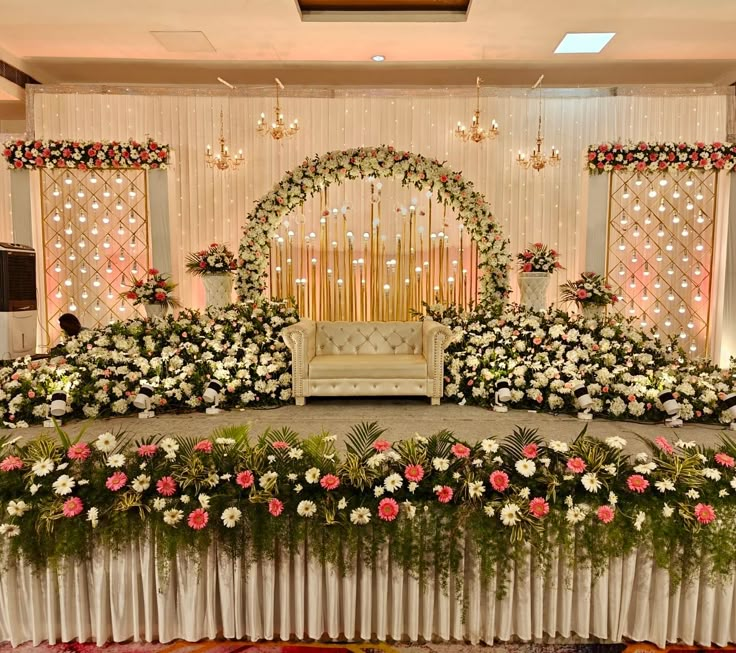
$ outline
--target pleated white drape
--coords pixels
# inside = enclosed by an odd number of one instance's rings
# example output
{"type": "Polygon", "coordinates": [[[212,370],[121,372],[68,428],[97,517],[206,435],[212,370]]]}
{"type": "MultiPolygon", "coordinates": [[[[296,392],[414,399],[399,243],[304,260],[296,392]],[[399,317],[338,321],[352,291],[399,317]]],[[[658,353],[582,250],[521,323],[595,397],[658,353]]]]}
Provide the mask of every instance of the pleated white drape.
{"type": "Polygon", "coordinates": [[[151,137],[170,144],[175,149],[175,165],[169,175],[172,269],[184,305],[201,306],[204,302],[202,285],[184,273],[184,255],[211,242],[225,242],[234,247],[238,246],[245,218],[253,203],[306,157],[345,147],[388,144],[447,161],[454,169],[462,171],[488,199],[511,242],[511,252],[520,251],[528,242],[540,240],[560,249],[565,270],[555,278],[559,284],[583,270],[585,255],[587,173],[584,154],[587,144],[610,139],[725,140],[728,96],[712,90],[710,95],[691,93],[682,95],[614,96],[602,91],[574,91],[545,99],[543,131],[547,148],[554,146],[562,150],[561,168],[540,173],[522,170],[512,161],[519,150],[530,151],[536,138],[538,97],[485,88],[481,103],[483,121],[498,120],[501,134],[495,141],[479,145],[458,141],[451,133],[458,120],[469,123],[475,104],[474,92],[453,90],[371,90],[314,92],[291,89],[281,104],[287,120],[298,117],[303,129],[294,138],[278,143],[257,134],[254,127],[261,112],[272,115],[272,89],[242,91],[244,95],[227,96],[194,91],[129,89],[126,94],[105,93],[98,89],[42,87],[33,94],[32,122],[37,138],[123,139],[151,137]],[[220,108],[225,112],[225,138],[232,149],[243,148],[248,162],[242,170],[224,173],[206,168],[204,161],[205,146],[218,141],[220,108]]]}
{"type": "Polygon", "coordinates": [[[72,641],[172,641],[222,637],[248,640],[310,638],[425,640],[438,639],[488,643],[515,638],[527,640],[550,636],[650,641],[661,647],[667,642],[721,646],[736,641],[736,605],[733,580],[713,583],[702,577],[671,592],[669,572],[655,567],[644,551],[611,560],[608,570],[594,580],[590,569],[553,556],[547,573],[540,572],[530,558],[510,572],[510,582],[503,598],[498,598],[495,579],[480,579],[469,546],[462,562],[462,583],[451,577],[448,590],[442,591],[438,578],[426,578],[426,585],[391,563],[390,551],[384,547],[375,566],[357,562],[345,576],[299,551],[292,555],[281,552],[274,560],[257,563],[227,557],[213,546],[199,560],[181,556],[163,573],[148,544],[132,544],[117,555],[98,551],[90,563],[71,564],[60,570],[35,574],[24,564],[11,564],[0,574],[0,638],[13,644],[72,641]]]}
{"type": "MultiPolygon", "coordinates": [[[[0,241],[5,242],[13,242],[12,235],[11,189],[11,171],[6,165],[4,159],[0,163],[0,241]]],[[[0,150],[2,143],[11,138],[10,134],[0,134],[0,150]]]]}

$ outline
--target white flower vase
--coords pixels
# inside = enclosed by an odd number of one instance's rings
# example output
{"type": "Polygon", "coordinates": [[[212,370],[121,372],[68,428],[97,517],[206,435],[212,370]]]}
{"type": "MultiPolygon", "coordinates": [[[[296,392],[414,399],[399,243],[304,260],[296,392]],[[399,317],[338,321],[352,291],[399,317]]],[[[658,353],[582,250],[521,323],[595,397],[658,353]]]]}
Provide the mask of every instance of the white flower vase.
{"type": "Polygon", "coordinates": [[[148,304],[143,304],[148,318],[163,318],[166,314],[168,310],[168,306],[166,304],[158,303],[152,303],[148,304]]]}
{"type": "Polygon", "coordinates": [[[547,290],[550,282],[551,274],[547,272],[520,272],[518,276],[521,298],[521,303],[526,309],[542,312],[547,310],[547,290]]]}
{"type": "Polygon", "coordinates": [[[221,274],[206,274],[200,275],[205,288],[206,298],[206,307],[223,307],[232,303],[232,288],[233,278],[231,273],[225,273],[221,274]]]}
{"type": "Polygon", "coordinates": [[[603,305],[588,303],[584,303],[586,304],[582,304],[581,309],[582,315],[587,319],[592,319],[601,320],[605,317],[606,311],[606,307],[603,305]]]}

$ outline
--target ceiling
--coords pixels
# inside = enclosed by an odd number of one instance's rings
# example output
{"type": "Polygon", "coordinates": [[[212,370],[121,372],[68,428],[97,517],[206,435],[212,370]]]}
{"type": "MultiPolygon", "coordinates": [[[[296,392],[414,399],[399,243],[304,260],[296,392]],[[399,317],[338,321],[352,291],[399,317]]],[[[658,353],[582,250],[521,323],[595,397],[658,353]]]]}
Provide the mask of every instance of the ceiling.
{"type": "MultiPolygon", "coordinates": [[[[213,84],[220,75],[235,84],[268,83],[276,74],[288,85],[472,85],[478,73],[488,85],[529,86],[544,72],[546,85],[570,87],[640,84],[727,85],[736,82],[736,49],[733,44],[736,0],[646,0],[471,0],[467,13],[430,12],[428,5],[445,5],[445,0],[418,1],[416,11],[406,10],[412,2],[398,2],[404,11],[385,12],[386,0],[370,3],[359,1],[353,11],[302,16],[298,0],[127,0],[117,3],[91,3],[87,0],[0,0],[0,57],[43,83],[213,84]],[[554,49],[567,31],[616,32],[616,36],[600,54],[554,55],[554,49]],[[374,53],[386,56],[384,64],[369,60],[374,53]],[[365,5],[376,5],[380,11],[365,11],[365,5]]],[[[301,0],[314,6],[351,4],[350,0],[340,2],[301,0]]],[[[5,97],[0,87],[0,101],[22,103],[22,98],[5,97]]]]}

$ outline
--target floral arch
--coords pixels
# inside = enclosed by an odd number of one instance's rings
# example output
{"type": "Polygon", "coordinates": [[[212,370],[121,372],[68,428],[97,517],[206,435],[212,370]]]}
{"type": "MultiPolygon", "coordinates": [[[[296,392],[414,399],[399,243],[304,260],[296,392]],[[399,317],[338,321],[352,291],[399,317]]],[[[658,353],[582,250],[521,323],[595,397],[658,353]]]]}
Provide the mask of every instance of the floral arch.
{"type": "Polygon", "coordinates": [[[403,186],[412,186],[420,190],[431,190],[437,201],[444,203],[454,210],[478,248],[478,266],[482,273],[479,279],[479,301],[484,302],[503,299],[509,292],[508,275],[509,257],[507,240],[503,237],[499,224],[494,221],[490,207],[483,195],[475,191],[471,182],[439,161],[406,151],[395,150],[391,145],[334,151],[305,160],[299,167],[286,173],[279,183],[260,200],[248,216],[243,238],[240,245],[236,286],[239,298],[243,301],[253,301],[262,297],[265,291],[270,238],[287,215],[300,206],[311,196],[334,183],[367,178],[397,177],[403,186]]]}

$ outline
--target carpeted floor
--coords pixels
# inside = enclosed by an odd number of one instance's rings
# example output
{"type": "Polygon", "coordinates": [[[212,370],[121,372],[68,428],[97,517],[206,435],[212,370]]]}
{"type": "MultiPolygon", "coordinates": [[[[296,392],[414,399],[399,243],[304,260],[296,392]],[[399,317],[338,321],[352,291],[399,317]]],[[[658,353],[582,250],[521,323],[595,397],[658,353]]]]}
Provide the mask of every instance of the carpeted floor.
{"type": "MultiPolygon", "coordinates": [[[[540,435],[548,439],[571,440],[586,426],[590,434],[601,437],[619,435],[629,440],[629,451],[641,451],[643,447],[637,436],[652,440],[661,434],[673,439],[693,440],[700,444],[715,444],[724,430],[716,426],[688,425],[679,429],[669,429],[661,425],[598,419],[585,423],[569,415],[554,415],[517,410],[499,414],[482,408],[447,403],[436,407],[430,406],[426,398],[317,398],[308,400],[306,407],[290,405],[268,410],[249,409],[224,412],[215,416],[208,416],[201,412],[181,414],[164,413],[153,419],[140,420],[136,416],[96,420],[85,434],[91,438],[107,430],[124,430],[137,436],[164,434],[206,436],[218,426],[249,423],[254,434],[259,436],[266,428],[288,426],[305,436],[325,430],[339,436],[347,431],[354,423],[375,421],[387,429],[386,436],[389,441],[408,437],[417,432],[426,435],[446,428],[459,437],[472,441],[490,436],[506,436],[516,426],[539,429],[540,435]]],[[[54,430],[35,426],[28,429],[18,430],[15,435],[27,437],[54,430]]],[[[64,424],[70,432],[77,433],[84,423],[78,421],[64,424]]]]}

